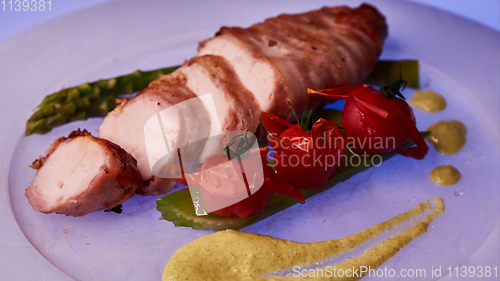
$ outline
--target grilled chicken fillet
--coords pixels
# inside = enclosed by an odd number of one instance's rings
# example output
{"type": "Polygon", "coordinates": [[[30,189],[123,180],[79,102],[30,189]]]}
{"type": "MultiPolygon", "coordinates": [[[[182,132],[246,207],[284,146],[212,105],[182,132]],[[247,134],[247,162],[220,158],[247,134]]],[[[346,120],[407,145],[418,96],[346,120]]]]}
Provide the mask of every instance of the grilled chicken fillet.
{"type": "MultiPolygon", "coordinates": [[[[374,8],[368,5],[363,5],[355,9],[344,7],[325,8],[301,14],[279,16],[254,25],[248,28],[224,27],[213,38],[200,42],[198,55],[173,73],[159,78],[130,102],[108,114],[99,130],[99,136],[118,144],[138,159],[139,167],[145,181],[151,182],[151,186],[139,189],[140,194],[156,194],[168,192],[175,182],[164,178],[162,183],[151,172],[145,151],[143,130],[146,120],[162,109],[175,104],[174,95],[179,101],[209,93],[213,95],[221,128],[227,130],[256,131],[261,111],[269,112],[284,118],[291,118],[291,111],[287,101],[291,102],[297,112],[301,112],[307,101],[306,88],[327,88],[360,83],[371,72],[382,49],[382,45],[387,35],[387,28],[384,17],[374,8]],[[166,99],[169,103],[154,104],[166,99]],[[158,84],[163,84],[162,90],[158,90],[158,84]],[[172,83],[163,83],[168,79],[172,83]]],[[[214,116],[188,114],[179,118],[175,117],[169,122],[164,122],[165,130],[172,131],[179,130],[176,135],[182,135],[181,129],[174,129],[183,117],[184,123],[197,124],[190,129],[191,134],[200,128],[210,128],[214,131],[214,116]],[[199,119],[190,121],[186,119],[199,119]]],[[[209,156],[219,147],[220,140],[205,143],[200,159],[209,156]]],[[[310,106],[315,106],[316,102],[312,99],[310,106]]]]}

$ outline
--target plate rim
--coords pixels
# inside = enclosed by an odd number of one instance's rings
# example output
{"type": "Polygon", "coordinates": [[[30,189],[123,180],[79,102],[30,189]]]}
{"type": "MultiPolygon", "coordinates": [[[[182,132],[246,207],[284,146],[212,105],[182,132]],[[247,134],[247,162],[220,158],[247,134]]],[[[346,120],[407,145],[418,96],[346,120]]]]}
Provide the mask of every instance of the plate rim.
{"type": "MultiPolygon", "coordinates": [[[[5,56],[7,51],[16,46],[21,46],[32,41],[29,37],[40,37],[39,32],[44,29],[52,29],[54,25],[61,24],[71,20],[75,15],[79,16],[105,9],[115,9],[118,7],[124,7],[133,1],[117,1],[96,5],[55,19],[30,29],[1,43],[0,44],[0,57],[5,56]]],[[[4,184],[1,188],[0,193],[0,210],[5,214],[0,217],[7,218],[3,209],[7,208],[8,214],[10,218],[15,220],[10,203],[8,192],[8,176],[13,153],[20,137],[22,137],[23,126],[17,127],[10,123],[2,122],[0,129],[9,132],[11,137],[1,136],[0,141],[3,157],[1,163],[3,169],[0,178],[4,184]],[[19,137],[12,137],[11,135],[19,137]]],[[[455,21],[459,21],[461,26],[462,25],[472,29],[483,29],[498,36],[499,32],[472,21],[447,12],[416,3],[408,2],[403,2],[399,3],[394,0],[372,0],[368,1],[363,1],[378,5],[382,4],[386,5],[391,4],[402,6],[411,6],[417,10],[423,10],[432,11],[432,13],[440,14],[455,21]]],[[[493,241],[497,243],[496,247],[499,248],[498,243],[500,219],[498,219],[496,225],[483,245],[471,255],[470,260],[465,261],[474,264],[476,258],[480,259],[485,257],[484,253],[486,247],[487,241],[493,241]]],[[[30,247],[31,245],[24,236],[20,239],[12,238],[15,243],[19,243],[20,247],[25,247],[27,242],[30,247]]],[[[3,246],[9,246],[0,243],[2,249],[2,261],[11,253],[3,251],[3,246]]],[[[16,222],[15,225],[10,225],[12,232],[20,231],[19,227],[16,222]]],[[[23,112],[19,118],[22,122],[28,118],[27,113],[23,112]]],[[[355,0],[349,3],[350,6],[356,5],[362,1],[355,0]]],[[[49,274],[60,275],[56,272],[49,269],[49,274]]],[[[0,66],[0,74],[4,74],[5,70],[0,66]]],[[[45,260],[36,250],[34,254],[45,260]]],[[[22,105],[25,107],[30,104],[25,101],[22,105]]],[[[56,267],[49,263],[50,266],[59,271],[56,267]]],[[[500,258],[491,256],[498,261],[500,258]]],[[[8,257],[11,263],[12,257],[8,257]]],[[[337,2],[347,2],[338,0],[337,2]]],[[[500,40],[496,40],[498,44],[500,40]]],[[[2,106],[4,110],[6,106],[2,106]]],[[[16,249],[16,247],[8,249],[16,249]]],[[[488,261],[492,261],[491,257],[488,261]]],[[[9,97],[8,101],[12,100],[9,97]]],[[[42,269],[45,266],[41,265],[42,269]]],[[[0,89],[3,89],[1,85],[0,89]]]]}

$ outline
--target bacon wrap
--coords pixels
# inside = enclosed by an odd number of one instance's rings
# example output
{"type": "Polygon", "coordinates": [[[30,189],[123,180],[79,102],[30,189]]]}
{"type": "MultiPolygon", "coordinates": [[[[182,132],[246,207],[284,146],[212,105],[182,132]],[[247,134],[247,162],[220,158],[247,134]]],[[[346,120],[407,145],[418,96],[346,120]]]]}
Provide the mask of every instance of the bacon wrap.
{"type": "MultiPolygon", "coordinates": [[[[388,33],[385,18],[374,8],[367,4],[354,9],[345,6],[322,9],[295,15],[284,14],[247,28],[231,27],[222,27],[216,36],[200,43],[197,56],[172,73],[159,78],[132,100],[106,116],[99,130],[99,136],[117,143],[135,157],[144,180],[152,184],[137,190],[141,194],[157,194],[169,192],[176,182],[170,179],[159,179],[152,174],[144,146],[144,125],[147,120],[161,110],[196,96],[212,93],[223,130],[262,131],[262,125],[257,126],[261,112],[268,112],[288,120],[292,119],[289,100],[299,114],[304,108],[308,99],[307,88],[322,89],[361,83],[374,67],[388,33]]],[[[171,122],[172,129],[177,123],[189,124],[188,133],[202,137],[199,128],[213,128],[213,116],[209,118],[198,117],[194,114],[180,113],[171,122]]],[[[200,153],[202,160],[220,151],[220,143],[213,141],[205,146],[200,153]]],[[[184,132],[180,129],[168,136],[174,143],[182,143],[184,132]]],[[[319,98],[309,100],[310,108],[319,105],[319,98]]],[[[177,148],[172,145],[172,152],[177,148]]]]}

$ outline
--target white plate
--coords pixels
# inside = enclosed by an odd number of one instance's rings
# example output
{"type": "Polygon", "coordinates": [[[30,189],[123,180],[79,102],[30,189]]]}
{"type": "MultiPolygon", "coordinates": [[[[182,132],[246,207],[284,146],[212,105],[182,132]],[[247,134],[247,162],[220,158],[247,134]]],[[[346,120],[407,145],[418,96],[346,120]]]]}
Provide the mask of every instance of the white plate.
{"type": "MultiPolygon", "coordinates": [[[[73,278],[83,280],[159,280],[164,265],[178,247],[210,232],[175,227],[169,222],[158,220],[159,214],[155,209],[155,197],[135,197],[124,204],[124,214],[98,212],[80,218],[39,214],[30,207],[23,195],[34,175],[34,171],[27,167],[56,138],[77,127],[87,127],[95,132],[100,120],[68,124],[45,135],[23,136],[24,123],[43,96],[64,87],[130,72],[136,69],[151,69],[178,64],[195,54],[197,41],[212,36],[222,24],[246,26],[283,12],[294,13],[318,8],[326,4],[357,6],[361,1],[258,1],[243,3],[212,1],[201,1],[188,7],[169,1],[120,1],[97,6],[41,25],[0,45],[1,109],[2,114],[0,146],[3,150],[0,198],[0,218],[3,224],[0,233],[0,271],[4,280],[64,280],[73,278]]],[[[387,16],[391,34],[386,42],[383,58],[415,58],[421,61],[424,86],[445,95],[449,105],[445,111],[435,114],[416,113],[420,130],[442,119],[459,119],[469,128],[467,145],[456,155],[442,156],[431,149],[430,154],[422,161],[399,157],[361,174],[310,200],[305,205],[293,207],[243,230],[304,242],[338,238],[352,234],[410,209],[417,203],[433,197],[444,197],[447,211],[433,223],[428,233],[411,243],[384,265],[395,270],[424,268],[429,276],[431,268],[466,265],[499,266],[498,220],[499,214],[499,107],[498,90],[500,86],[499,33],[452,15],[411,3],[381,0],[372,2],[387,16]],[[427,178],[431,169],[441,164],[453,164],[462,172],[463,178],[456,186],[438,187],[427,178]]]]}

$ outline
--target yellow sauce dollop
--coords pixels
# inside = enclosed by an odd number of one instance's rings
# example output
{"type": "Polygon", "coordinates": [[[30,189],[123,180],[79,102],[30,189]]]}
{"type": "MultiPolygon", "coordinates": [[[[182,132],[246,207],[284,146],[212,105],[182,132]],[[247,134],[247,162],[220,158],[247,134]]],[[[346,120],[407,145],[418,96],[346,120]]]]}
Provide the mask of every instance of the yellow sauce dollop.
{"type": "MultiPolygon", "coordinates": [[[[330,240],[312,243],[300,243],[258,234],[227,230],[201,237],[177,250],[165,267],[162,277],[162,281],[173,280],[273,280],[311,280],[303,276],[290,276],[284,277],[266,276],[266,274],[290,269],[295,266],[306,267],[351,250],[384,233],[408,223],[412,225],[366,250],[359,256],[348,259],[330,266],[345,271],[356,269],[360,272],[363,267],[376,268],[392,257],[402,248],[416,238],[426,233],[430,223],[444,212],[444,204],[442,198],[434,198],[418,205],[409,211],[351,236],[336,240],[330,240]]],[[[362,276],[352,278],[352,274],[334,280],[359,280],[362,276]]],[[[318,277],[314,280],[331,280],[331,277],[318,277]]]]}
{"type": "Polygon", "coordinates": [[[434,146],[437,151],[443,154],[453,154],[457,152],[465,145],[466,141],[466,137],[467,129],[464,124],[460,122],[455,120],[449,121],[440,121],[426,129],[432,133],[425,139],[434,146]]]}
{"type": "Polygon", "coordinates": [[[444,98],[438,94],[434,92],[430,91],[423,91],[419,92],[415,92],[413,98],[409,101],[411,105],[423,111],[428,112],[432,112],[432,113],[441,111],[445,109],[447,104],[444,98]]]}
{"type": "Polygon", "coordinates": [[[444,165],[436,168],[432,170],[429,176],[431,180],[437,184],[442,185],[451,185],[455,184],[461,179],[461,175],[460,173],[456,168],[451,165],[444,165]]]}

